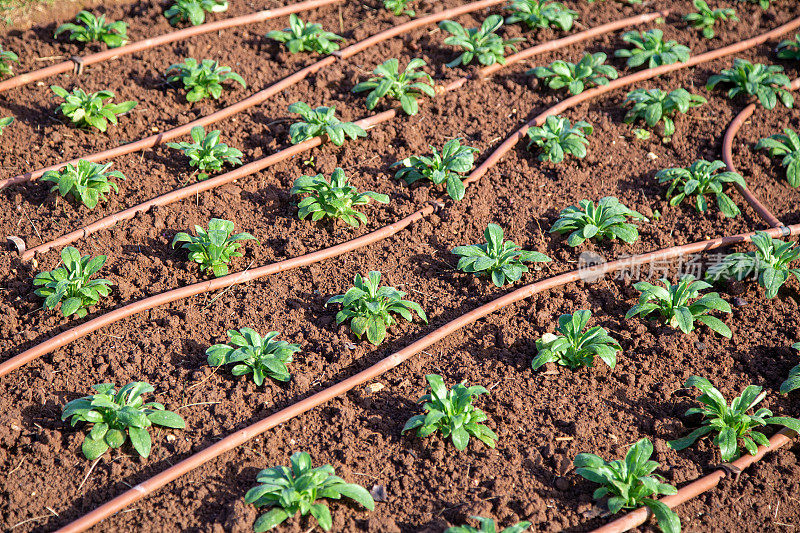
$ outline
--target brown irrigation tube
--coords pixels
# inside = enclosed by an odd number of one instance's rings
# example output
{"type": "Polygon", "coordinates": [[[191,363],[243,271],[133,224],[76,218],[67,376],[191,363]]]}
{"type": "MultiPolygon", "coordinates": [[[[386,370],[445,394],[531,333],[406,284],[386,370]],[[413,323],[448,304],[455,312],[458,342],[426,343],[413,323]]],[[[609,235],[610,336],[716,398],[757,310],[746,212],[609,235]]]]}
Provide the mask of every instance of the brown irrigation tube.
{"type": "MultiPolygon", "coordinates": [[[[749,241],[754,233],[748,233],[678,246],[607,263],[582,270],[565,273],[523,287],[479,307],[442,326],[408,346],[356,374],[236,432],[141,483],[59,530],[58,533],[74,533],[83,531],[168,484],[173,480],[239,446],[251,439],[352,389],[377,377],[416,355],[450,334],[504,307],[518,302],[538,293],[590,277],[604,275],[613,271],[658,260],[666,260],[727,245],[749,241]]],[[[766,233],[778,238],[786,232],[771,227],[766,233]]],[[[793,234],[800,231],[800,224],[787,228],[793,234]]]]}

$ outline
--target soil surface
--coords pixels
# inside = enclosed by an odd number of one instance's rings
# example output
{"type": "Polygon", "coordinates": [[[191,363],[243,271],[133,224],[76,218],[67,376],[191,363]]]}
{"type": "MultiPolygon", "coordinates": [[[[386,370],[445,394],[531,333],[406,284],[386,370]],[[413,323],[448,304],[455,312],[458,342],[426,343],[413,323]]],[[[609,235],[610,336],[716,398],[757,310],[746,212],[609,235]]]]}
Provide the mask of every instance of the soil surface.
{"type": "MultiPolygon", "coordinates": [[[[643,124],[623,124],[625,89],[565,112],[570,121],[586,120],[595,127],[586,159],[542,164],[523,142],[467,192],[466,196],[393,237],[343,257],[169,304],[114,324],[31,363],[0,380],[0,513],[4,530],[53,531],[224,436],[351,375],[470,310],[511,290],[455,270],[454,246],[482,242],[485,225],[495,221],[517,245],[548,254],[554,262],[536,265],[517,285],[575,269],[581,252],[592,251],[609,259],[766,227],[733,189],[730,193],[743,212],[735,220],[722,217],[714,207],[703,215],[687,204],[671,208],[653,174],[659,170],[718,158],[726,125],[749,101],[703,88],[708,77],[733,64],[732,56],[635,86],[668,90],[684,87],[709,99],[707,104],[676,117],[677,134],[662,142],[659,126],[647,141],[632,133],[643,124]],[[59,420],[65,402],[88,393],[92,384],[112,381],[121,386],[136,379],[154,385],[157,399],[186,418],[187,430],[154,430],[151,457],[141,460],[129,446],[106,454],[95,466],[79,453],[84,431],[59,420]],[[429,324],[401,322],[378,348],[355,338],[346,326],[335,326],[336,306],[324,307],[328,297],[348,290],[355,274],[374,270],[425,308],[429,324]],[[205,349],[226,339],[225,330],[248,326],[300,344],[288,385],[270,381],[261,386],[206,364],[205,349]],[[548,231],[560,210],[583,199],[597,200],[610,195],[647,216],[636,243],[588,243],[573,249],[548,231]]],[[[699,392],[681,388],[689,375],[707,376],[730,400],[752,382],[770,391],[764,404],[780,415],[800,416],[800,397],[776,392],[799,355],[789,347],[800,339],[797,281],[792,278],[772,301],[753,283],[722,284],[717,288],[735,309],[723,318],[734,332],[730,341],[701,328],[687,335],[653,321],[623,318],[638,296],[629,275],[572,285],[503,309],[439,343],[375,381],[279,427],[196,470],[95,527],[94,531],[250,531],[258,512],[242,499],[260,469],[287,463],[292,451],[308,450],[316,464],[330,463],[348,482],[384,487],[388,497],[370,513],[346,503],[330,502],[335,531],[439,532],[474,515],[494,517],[503,526],[529,519],[535,531],[586,531],[608,522],[604,505],[592,502],[593,485],[573,473],[572,460],[581,451],[616,459],[643,436],[653,440],[661,474],[678,487],[710,472],[721,459],[707,440],[677,454],[665,442],[688,433],[697,422],[683,417],[699,392]],[[405,420],[418,413],[427,373],[441,373],[449,387],[462,380],[491,390],[477,401],[500,437],[495,450],[473,440],[463,453],[437,435],[424,440],[400,433],[405,420]],[[530,370],[537,338],[554,330],[558,315],[590,308],[593,324],[607,328],[623,347],[617,368],[530,370]]],[[[111,296],[90,311],[90,318],[135,300],[209,278],[169,244],[175,234],[218,216],[257,236],[230,265],[234,272],[329,247],[393,222],[444,194],[440,188],[399,183],[388,165],[456,137],[480,150],[479,162],[523,123],[566,96],[542,86],[525,71],[561,58],[576,62],[584,52],[605,51],[623,76],[628,71],[612,52],[623,45],[619,32],[506,68],[491,78],[421,102],[419,115],[399,117],[370,129],[368,137],[338,147],[328,144],[191,200],[156,209],[75,243],[83,253],[109,256],[101,274],[115,283],[111,296]],[[357,188],[389,194],[392,203],[363,208],[370,221],[360,228],[298,220],[291,184],[299,175],[331,172],[341,166],[357,188]]],[[[0,95],[0,115],[18,119],[2,134],[1,178],[114,146],[185,123],[236,102],[318,59],[314,54],[291,55],[263,35],[289,25],[282,19],[199,37],[88,68],[81,78],[68,73],[0,95]],[[50,85],[114,90],[117,101],[136,99],[140,104],[104,134],[76,130],[57,115],[50,85]],[[230,85],[219,100],[189,104],[182,89],[165,83],[163,71],[188,57],[217,59],[243,76],[249,87],[230,85]]],[[[313,106],[334,105],[344,121],[368,116],[363,97],[349,91],[385,59],[422,57],[439,85],[476,70],[444,67],[456,54],[437,28],[416,30],[333,65],[256,107],[212,127],[249,162],[288,147],[289,104],[301,100],[313,106]]],[[[92,211],[51,193],[47,184],[35,182],[3,190],[0,234],[20,236],[30,247],[195,180],[184,156],[162,146],[113,160],[128,179],[118,181],[121,190],[92,211]]],[[[797,445],[771,453],[740,477],[676,509],[686,531],[788,531],[800,518],[800,468],[797,445]]],[[[0,255],[0,358],[6,359],[81,322],[44,309],[32,289],[32,277],[59,264],[57,249],[24,264],[8,249],[0,255]]],[[[697,54],[763,33],[799,15],[794,0],[778,0],[766,11],[751,3],[734,3],[741,23],[720,26],[710,42],[680,21],[692,3],[662,0],[636,5],[566,1],[581,14],[576,30],[670,6],[676,11],[659,27],[697,54]]],[[[800,125],[800,112],[781,108],[757,111],[736,139],[735,162],[756,195],[786,223],[798,223],[798,191],[788,186],[780,162],[752,149],[760,138],[800,125]]],[[[51,38],[64,19],[3,35],[3,46],[20,54],[19,74],[96,48],[51,38]]],[[[371,0],[324,8],[300,15],[355,42],[402,21],[371,0]]],[[[127,20],[132,41],[170,31],[161,3],[108,6],[106,18],[127,20]]],[[[784,65],[790,78],[798,77],[798,65],[776,59],[773,41],[734,57],[784,65]]],[[[504,36],[525,38],[524,47],[563,35],[553,30],[529,31],[515,24],[503,29],[504,36]]],[[[236,2],[211,20],[276,7],[282,1],[236,2]]],[[[413,5],[423,15],[461,3],[420,0],[413,5]]],[[[676,277],[684,264],[646,269],[641,275],[676,277]]],[[[307,532],[315,523],[295,517],[277,530],[307,532]]],[[[475,27],[496,8],[457,18],[466,27],[475,27]]]]}

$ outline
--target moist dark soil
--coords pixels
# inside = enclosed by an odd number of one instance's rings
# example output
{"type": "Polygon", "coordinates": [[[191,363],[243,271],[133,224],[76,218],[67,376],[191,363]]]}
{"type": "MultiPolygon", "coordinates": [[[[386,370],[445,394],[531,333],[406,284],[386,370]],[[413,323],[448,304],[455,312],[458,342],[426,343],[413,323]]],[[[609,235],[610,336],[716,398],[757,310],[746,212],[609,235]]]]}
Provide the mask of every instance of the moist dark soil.
{"type": "MultiPolygon", "coordinates": [[[[592,251],[609,259],[767,227],[733,189],[730,193],[743,212],[730,220],[713,208],[703,215],[689,205],[670,207],[654,175],[659,169],[718,159],[726,126],[749,101],[704,89],[708,76],[732,65],[732,56],[636,85],[670,90],[683,87],[708,98],[708,103],[676,118],[677,134],[663,141],[658,128],[646,141],[632,133],[643,124],[623,124],[625,89],[567,111],[570,121],[587,120],[595,127],[586,159],[544,164],[522,142],[456,203],[446,201],[444,208],[393,237],[341,257],[146,311],[79,340],[0,379],[0,506],[4,528],[18,532],[55,530],[215,441],[368,366],[470,310],[511,290],[455,270],[454,246],[479,242],[489,221],[502,225],[508,239],[554,259],[530,270],[519,285],[575,269],[581,252],[592,251]],[[127,383],[136,379],[154,385],[157,399],[186,418],[186,430],[153,430],[154,448],[148,460],[138,458],[128,446],[105,455],[95,466],[79,453],[84,431],[59,420],[63,405],[103,382],[127,383]],[[355,274],[375,270],[425,308],[430,323],[399,323],[379,348],[355,338],[324,302],[349,288],[355,274]],[[300,344],[288,385],[268,381],[261,387],[206,364],[205,349],[226,339],[225,330],[248,326],[300,344]],[[547,231],[565,206],[610,195],[647,216],[636,244],[590,243],[574,248],[547,231]]],[[[665,441],[687,434],[697,422],[682,417],[698,392],[681,388],[689,375],[707,376],[730,400],[752,382],[770,391],[764,404],[780,415],[800,415],[799,397],[776,392],[799,356],[789,347],[800,339],[797,281],[793,279],[770,301],[752,281],[716,287],[735,309],[724,319],[734,332],[730,341],[701,328],[687,335],[653,321],[623,318],[638,297],[630,275],[592,283],[575,283],[510,306],[447,338],[374,382],[282,425],[194,471],[95,527],[94,531],[250,531],[258,512],[242,499],[260,469],[287,463],[292,451],[308,450],[316,464],[330,463],[348,482],[384,487],[388,497],[370,513],[347,503],[331,502],[335,531],[439,532],[474,515],[494,517],[502,526],[529,519],[535,531],[587,531],[610,520],[602,503],[592,502],[593,485],[573,473],[572,460],[581,451],[616,459],[643,436],[653,440],[660,473],[678,487],[713,470],[721,459],[708,440],[678,454],[665,441]],[[495,450],[473,440],[463,453],[437,435],[424,440],[400,432],[406,419],[418,413],[427,373],[441,374],[450,386],[462,380],[491,390],[477,401],[500,437],[495,450]],[[590,308],[593,323],[607,328],[623,347],[617,368],[530,370],[536,340],[554,329],[558,315],[590,308]]],[[[523,123],[565,97],[524,73],[559,58],[576,61],[586,52],[605,51],[622,74],[628,71],[612,52],[623,45],[620,32],[539,57],[421,103],[419,115],[398,117],[369,130],[369,137],[337,147],[328,144],[185,202],[155,209],[75,243],[83,253],[109,256],[101,274],[115,283],[112,295],[90,311],[90,318],[138,299],[209,278],[169,243],[175,234],[218,216],[257,236],[230,265],[235,272],[325,248],[386,225],[442,196],[443,190],[425,184],[409,187],[394,179],[390,164],[456,137],[480,150],[479,162],[523,123]],[[392,203],[363,208],[370,221],[360,228],[298,220],[290,186],[299,175],[331,172],[341,166],[357,188],[389,194],[392,203]]],[[[314,54],[290,55],[263,35],[289,23],[283,19],[195,38],[88,68],[81,77],[66,74],[0,94],[0,115],[17,117],[2,137],[2,178],[122,144],[179,125],[238,101],[318,59],[314,54]],[[50,85],[114,90],[118,101],[136,99],[140,104],[105,134],[76,130],[57,115],[50,85]],[[188,57],[217,59],[245,77],[247,89],[230,85],[219,100],[189,104],[182,89],[164,82],[163,71],[188,57]]],[[[456,52],[443,43],[443,32],[431,27],[410,32],[326,69],[256,107],[212,127],[249,162],[288,147],[289,104],[301,100],[313,106],[334,105],[344,121],[368,116],[363,97],[349,91],[387,58],[424,58],[438,85],[476,70],[445,68],[456,52]]],[[[92,211],[57,196],[42,182],[4,189],[0,232],[21,237],[31,247],[195,180],[184,156],[162,146],[113,160],[128,179],[118,181],[121,190],[92,211]]],[[[788,531],[800,518],[800,470],[797,445],[772,452],[743,475],[677,508],[685,531],[788,531]]],[[[31,278],[59,264],[57,249],[24,264],[9,249],[0,256],[0,357],[4,360],[81,322],[41,308],[31,278]]],[[[635,7],[610,1],[594,4],[566,1],[581,14],[576,30],[669,6],[676,11],[659,27],[697,54],[762,33],[799,15],[794,1],[778,0],[766,11],[750,3],[734,3],[741,23],[720,26],[710,42],[680,21],[691,2],[652,1],[635,7]]],[[[759,139],[800,123],[797,110],[758,110],[737,138],[734,160],[751,188],[785,223],[798,222],[798,191],[788,186],[779,162],[751,149],[759,139]]],[[[372,0],[322,8],[301,15],[354,42],[409,18],[392,16],[372,0]]],[[[3,45],[20,54],[19,74],[96,48],[51,39],[53,30],[67,18],[4,35],[3,45]]],[[[160,3],[108,6],[107,18],[128,20],[132,41],[170,31],[160,3]]],[[[774,41],[737,55],[755,62],[783,64],[794,79],[798,66],[775,59],[774,41]]],[[[504,35],[525,37],[524,47],[563,35],[553,30],[527,31],[516,25],[504,28],[504,35]]],[[[215,19],[275,7],[280,1],[235,2],[215,19]]],[[[460,5],[449,0],[415,2],[418,15],[460,5]]],[[[656,265],[641,276],[676,278],[679,265],[656,265]]],[[[308,532],[315,523],[295,517],[278,531],[308,532]]],[[[496,8],[457,18],[466,27],[476,26],[496,8]]]]}

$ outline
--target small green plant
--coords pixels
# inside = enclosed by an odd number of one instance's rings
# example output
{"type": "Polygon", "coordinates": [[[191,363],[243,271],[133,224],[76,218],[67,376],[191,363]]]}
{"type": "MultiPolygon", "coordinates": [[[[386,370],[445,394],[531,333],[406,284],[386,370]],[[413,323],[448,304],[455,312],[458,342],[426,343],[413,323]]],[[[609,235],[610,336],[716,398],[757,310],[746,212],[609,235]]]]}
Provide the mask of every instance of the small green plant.
{"type": "Polygon", "coordinates": [[[453,35],[444,40],[445,44],[461,47],[464,51],[454,60],[446,64],[451,68],[460,64],[469,65],[475,57],[483,65],[492,65],[496,63],[505,64],[505,49],[509,48],[516,52],[516,43],[525,39],[517,38],[504,40],[494,32],[503,25],[503,18],[499,15],[492,15],[485,19],[480,28],[465,29],[458,23],[450,20],[446,20],[439,23],[439,27],[453,35]]]}
{"type": "Polygon", "coordinates": [[[622,41],[633,45],[633,49],[620,49],[615,52],[615,57],[628,58],[626,63],[629,68],[634,68],[647,64],[648,68],[654,68],[658,66],[672,64],[678,62],[684,63],[689,60],[691,49],[672,40],[664,42],[663,37],[663,31],[659,29],[652,29],[644,32],[630,31],[623,34],[622,41]]]}
{"type": "Polygon", "coordinates": [[[376,67],[373,72],[374,76],[367,81],[357,84],[351,91],[355,93],[370,91],[366,100],[367,109],[374,109],[380,99],[386,97],[399,100],[404,112],[409,115],[415,115],[418,111],[418,104],[417,99],[422,93],[430,97],[436,96],[431,75],[416,69],[426,65],[424,60],[417,58],[411,60],[401,74],[399,70],[399,61],[393,58],[376,67]]]}
{"type": "Polygon", "coordinates": [[[226,220],[211,218],[208,231],[204,230],[201,226],[195,225],[196,236],[181,232],[175,235],[171,245],[173,249],[177,243],[183,242],[182,248],[189,250],[189,260],[199,263],[203,271],[211,270],[215,277],[227,275],[229,271],[227,263],[234,257],[242,257],[242,253],[236,250],[243,245],[236,241],[249,240],[254,240],[258,243],[257,239],[250,234],[245,232],[233,235],[234,223],[226,220]]]}
{"type": "Polygon", "coordinates": [[[709,267],[705,278],[711,281],[716,281],[720,279],[735,279],[740,281],[750,277],[757,277],[759,285],[765,288],[767,297],[772,298],[776,296],[779,289],[787,280],[790,274],[800,280],[800,268],[790,268],[790,263],[800,258],[800,247],[795,243],[772,239],[767,233],[757,232],[751,239],[756,248],[754,252],[735,253],[727,255],[722,261],[709,267]]]}
{"type": "Polygon", "coordinates": [[[213,13],[223,12],[228,9],[228,4],[227,0],[176,0],[174,4],[167,9],[164,13],[170,24],[174,26],[183,21],[189,21],[192,25],[196,26],[204,23],[206,13],[213,13]]]}
{"type": "Polygon", "coordinates": [[[392,12],[396,16],[400,15],[405,14],[412,17],[416,14],[414,10],[409,8],[408,4],[415,0],[383,0],[384,8],[392,12]]]}
{"type": "Polygon", "coordinates": [[[788,108],[792,108],[794,99],[789,91],[790,85],[790,80],[783,72],[783,66],[771,65],[767,66],[759,63],[753,64],[746,60],[736,58],[732,69],[724,69],[721,74],[714,75],[709,78],[706,87],[710,91],[720,83],[724,83],[732,85],[727,94],[728,98],[733,98],[742,93],[757,97],[762,106],[769,110],[773,109],[779,100],[788,108]]]}
{"type": "Polygon", "coordinates": [[[104,90],[89,94],[78,88],[73,89],[71,94],[60,86],[52,85],[51,90],[58,96],[66,100],[56,108],[73,123],[78,127],[94,127],[102,132],[106,132],[108,121],[115,125],[118,123],[117,116],[128,112],[138,104],[134,101],[128,101],[117,104],[105,103],[114,97],[114,91],[104,90]]]}
{"type": "Polygon", "coordinates": [[[78,24],[72,23],[67,23],[58,27],[53,35],[57,38],[59,34],[70,31],[69,40],[86,43],[98,41],[102,41],[110,48],[120,47],[128,42],[127,29],[127,23],[120,21],[111,22],[107,24],[105,20],[105,15],[100,15],[99,18],[87,11],[80,11],[76,17],[78,24]]]}
{"type": "Polygon", "coordinates": [[[739,20],[736,15],[735,10],[730,8],[721,8],[712,10],[704,0],[693,0],[693,4],[697,12],[690,13],[684,16],[684,20],[692,27],[701,30],[704,37],[708,39],[714,38],[715,34],[713,27],[719,21],[731,21],[738,22],[739,20]]]}
{"type": "MultiPolygon", "coordinates": [[[[800,34],[796,34],[794,41],[788,39],[780,42],[776,49],[777,51],[777,57],[782,59],[795,60],[800,61],[800,34]]],[[[3,54],[0,51],[0,56],[3,54]]],[[[0,73],[2,73],[1,68],[0,73]]]]}
{"type": "Polygon", "coordinates": [[[578,12],[567,8],[562,3],[549,0],[512,0],[508,8],[511,12],[510,16],[505,19],[506,24],[521,22],[525,23],[530,29],[540,28],[555,27],[565,31],[569,31],[578,17],[578,12]]]}
{"type": "MultiPolygon", "coordinates": [[[[477,516],[470,517],[481,525],[479,529],[469,525],[455,526],[449,528],[443,533],[497,533],[497,527],[493,519],[477,516]]],[[[500,533],[521,533],[525,531],[530,527],[531,523],[527,521],[523,521],[503,529],[500,533]]]]}
{"type": "MultiPolygon", "coordinates": [[[[795,390],[800,389],[800,363],[790,370],[787,379],[780,385],[780,393],[787,394],[795,390]]],[[[796,350],[800,350],[800,343],[796,343],[791,346],[796,350]]]]}
{"type": "Polygon", "coordinates": [[[697,408],[689,408],[684,415],[689,416],[698,414],[703,416],[702,425],[685,437],[668,442],[669,446],[678,451],[685,449],[709,433],[715,433],[713,441],[719,448],[722,461],[727,462],[740,457],[740,443],[751,456],[757,454],[757,444],[769,447],[769,440],[764,434],[753,429],[771,424],[781,425],[800,432],[800,420],[789,417],[774,417],[770,409],[760,408],[752,415],[746,414],[765,398],[767,394],[760,386],[750,385],[728,405],[723,395],[704,377],[692,376],[684,384],[684,388],[697,387],[703,394],[696,399],[704,406],[697,408]]]}
{"type": "Polygon", "coordinates": [[[324,503],[315,503],[319,500],[327,498],[337,500],[343,497],[354,500],[368,510],[374,510],[375,504],[373,498],[367,490],[356,484],[349,484],[335,474],[334,468],[329,465],[313,468],[310,455],[305,452],[295,452],[290,458],[291,467],[281,466],[269,468],[259,472],[256,479],[261,484],[249,490],[245,496],[245,501],[259,507],[267,507],[272,509],[255,520],[254,531],[258,533],[270,530],[299,513],[303,516],[311,514],[323,530],[329,531],[333,525],[329,507],[324,503]]]}
{"type": "Polygon", "coordinates": [[[741,3],[741,1],[745,1],[751,3],[758,4],[762,9],[767,10],[770,6],[771,0],[739,0],[741,3]]]}
{"type": "Polygon", "coordinates": [[[614,515],[623,509],[632,509],[643,505],[650,509],[655,517],[661,530],[665,533],[680,533],[681,529],[679,517],[664,503],[656,499],[660,495],[676,494],[677,490],[674,486],[664,483],[664,477],[652,473],[660,466],[657,462],[650,460],[653,452],[652,443],[646,437],[633,445],[628,451],[624,460],[606,461],[592,453],[579,453],[573,461],[578,475],[594,483],[602,485],[592,495],[597,501],[609,495],[607,504],[610,512],[614,515]]]}
{"type": "Polygon", "coordinates": [[[638,128],[636,128],[632,130],[632,132],[637,139],[640,140],[647,140],[650,138],[651,134],[650,132],[644,129],[638,128]]]}
{"type": "Polygon", "coordinates": [[[98,272],[104,264],[107,258],[104,254],[93,258],[89,256],[81,256],[78,250],[73,247],[66,247],[61,250],[62,266],[51,271],[39,273],[33,280],[33,285],[40,288],[34,291],[36,295],[45,298],[43,306],[48,309],[53,309],[61,303],[62,316],[67,317],[74,314],[78,318],[82,318],[87,315],[88,308],[97,304],[100,298],[109,296],[111,281],[104,279],[90,279],[92,275],[98,272]]]}
{"type": "Polygon", "coordinates": [[[10,124],[14,122],[15,119],[12,117],[2,117],[4,118],[0,118],[0,135],[2,135],[5,128],[9,126],[10,124]]]}
{"type": "Polygon", "coordinates": [[[647,221],[645,216],[635,211],[629,209],[614,197],[603,197],[596,206],[591,200],[581,200],[578,206],[571,206],[561,211],[559,218],[550,229],[550,233],[570,233],[567,239],[567,244],[574,247],[579,245],[587,239],[594,238],[598,240],[619,238],[627,244],[635,242],[638,238],[638,230],[635,224],[626,222],[628,218],[647,221]]]}
{"type": "Polygon", "coordinates": [[[289,131],[292,144],[296,144],[318,136],[326,135],[335,146],[342,146],[347,136],[354,140],[359,137],[366,137],[366,130],[351,122],[343,122],[335,117],[335,106],[312,108],[302,101],[289,105],[288,112],[299,114],[303,120],[291,125],[289,131]]]}
{"type": "Polygon", "coordinates": [[[91,210],[101,201],[106,201],[106,194],[110,192],[112,188],[118,193],[118,187],[116,183],[108,180],[111,178],[126,179],[121,171],[108,171],[113,163],[100,164],[81,159],[75,166],[69,164],[57,171],[46,171],[42,176],[41,180],[55,183],[50,190],[52,192],[57,190],[62,197],[71,195],[76,201],[80,202],[91,210]]]}
{"type": "Polygon", "coordinates": [[[472,405],[474,397],[489,392],[483,386],[467,387],[461,382],[448,391],[441,376],[433,374],[425,375],[431,392],[421,397],[418,402],[424,402],[423,408],[426,414],[413,416],[405,424],[402,433],[417,429],[417,435],[422,438],[427,437],[439,430],[445,439],[450,438],[457,450],[462,451],[467,447],[471,436],[477,438],[493,449],[498,437],[491,429],[481,423],[488,419],[483,411],[472,405]]]}
{"type": "Polygon", "coordinates": [[[294,182],[290,194],[303,194],[308,195],[298,203],[298,218],[302,220],[311,215],[312,221],[317,221],[326,217],[342,220],[353,227],[358,227],[360,223],[366,223],[368,218],[354,207],[368,204],[371,199],[381,203],[389,203],[389,196],[369,191],[360,194],[354,186],[349,184],[343,169],[336,167],[329,181],[321,174],[314,176],[303,175],[294,182]]]}
{"type": "Polygon", "coordinates": [[[327,301],[325,306],[335,303],[342,304],[342,310],[337,313],[336,318],[337,325],[349,320],[351,330],[359,339],[365,334],[369,342],[374,345],[378,345],[385,339],[387,327],[395,324],[396,320],[392,313],[396,313],[408,321],[413,321],[412,310],[427,324],[427,317],[420,305],[415,302],[403,299],[406,293],[389,286],[380,286],[381,273],[376,271],[370,271],[367,278],[363,278],[360,274],[356,274],[353,287],[344,294],[334,296],[327,301]]]}
{"type": "Polygon", "coordinates": [[[559,163],[563,161],[566,153],[578,158],[582,158],[586,156],[589,140],[585,137],[593,132],[593,128],[588,122],[582,121],[576,122],[573,127],[568,118],[551,115],[546,118],[544,125],[540,127],[534,126],[529,128],[527,132],[529,139],[528,148],[534,145],[541,149],[538,159],[542,161],[550,161],[554,163],[559,163]]]}
{"type": "Polygon", "coordinates": [[[584,331],[591,316],[590,310],[578,310],[573,315],[563,314],[559,317],[557,330],[558,334],[547,333],[535,342],[538,354],[531,364],[534,371],[547,363],[552,362],[574,369],[581,367],[593,367],[596,355],[613,370],[616,364],[616,353],[622,349],[618,342],[612,338],[604,328],[596,326],[584,331]]]}
{"type": "Polygon", "coordinates": [[[391,165],[403,167],[395,173],[395,178],[404,180],[409,185],[421,179],[427,179],[437,185],[445,183],[448,194],[453,200],[459,201],[464,197],[465,187],[462,181],[463,175],[471,170],[474,165],[474,154],[479,151],[472,147],[461,145],[459,138],[448,140],[444,145],[441,154],[431,145],[432,156],[411,156],[391,165]]]}
{"type": "Polygon", "coordinates": [[[719,160],[711,162],[704,160],[699,160],[685,168],[672,168],[659,171],[655,176],[661,184],[670,183],[667,193],[670,205],[678,205],[688,196],[695,196],[695,206],[698,212],[705,213],[709,207],[705,195],[714,195],[721,213],[727,217],[734,217],[740,214],[739,208],[729,196],[723,190],[726,183],[735,183],[744,188],[746,184],[743,177],[739,173],[727,171],[718,172],[726,167],[725,163],[719,160]]]}
{"type": "Polygon", "coordinates": [[[671,137],[675,131],[675,125],[672,117],[677,113],[687,113],[689,109],[704,105],[707,101],[703,96],[693,94],[683,88],[679,88],[668,93],[659,89],[636,89],[628,93],[625,104],[633,104],[624,117],[624,122],[629,124],[639,120],[644,120],[648,127],[653,128],[662,120],[664,124],[663,131],[663,137],[671,137]]]}
{"type": "Polygon", "coordinates": [[[4,50],[2,45],[0,45],[0,77],[13,74],[13,66],[9,63],[14,62],[19,62],[19,58],[17,54],[9,50],[4,50]]]}
{"type": "Polygon", "coordinates": [[[246,83],[240,75],[232,71],[230,67],[219,65],[217,61],[206,59],[199,63],[194,58],[188,58],[182,63],[174,64],[169,67],[165,74],[168,83],[181,82],[187,91],[186,98],[187,102],[195,102],[208,97],[219,99],[223,89],[222,83],[229,80],[237,82],[246,88],[246,83]]]}
{"type": "Polygon", "coordinates": [[[487,243],[483,244],[460,246],[453,249],[452,253],[460,257],[457,268],[465,272],[481,275],[490,275],[495,286],[502,287],[507,282],[517,282],[523,274],[530,269],[522,263],[529,262],[550,262],[550,258],[539,252],[523,250],[512,241],[503,241],[503,231],[498,225],[490,223],[484,233],[487,243]]]}
{"type": "Polygon", "coordinates": [[[527,72],[541,79],[552,89],[558,89],[566,87],[571,94],[576,95],[582,93],[586,87],[605,85],[619,76],[616,70],[612,65],[605,65],[606,54],[599,52],[594,54],[585,54],[581,60],[576,64],[560,60],[555,61],[548,67],[537,67],[527,72]]]}
{"type": "Polygon", "coordinates": [[[659,315],[664,323],[685,333],[689,333],[695,329],[694,321],[704,324],[717,333],[727,338],[731,337],[732,333],[728,326],[719,319],[709,314],[712,310],[731,314],[730,305],[715,292],[705,294],[695,301],[690,301],[699,297],[700,291],[712,287],[709,283],[697,280],[691,275],[684,275],[677,284],[672,284],[665,277],[659,280],[664,286],[654,285],[644,281],[636,283],[634,287],[640,292],[639,303],[632,307],[625,316],[626,320],[637,315],[643,318],[655,312],[659,315]]]}
{"type": "Polygon", "coordinates": [[[198,175],[199,180],[207,179],[210,175],[205,171],[220,171],[225,164],[236,166],[241,165],[242,152],[223,143],[219,142],[220,130],[213,130],[206,135],[203,126],[196,126],[191,129],[190,134],[193,142],[166,143],[168,147],[182,151],[189,159],[189,165],[201,171],[198,175]]]}
{"type": "Polygon", "coordinates": [[[252,374],[254,383],[258,386],[262,385],[266,376],[279,381],[289,381],[291,377],[286,364],[293,361],[293,354],[301,350],[300,344],[290,344],[286,341],[275,340],[279,333],[275,331],[269,331],[263,339],[260,334],[251,328],[245,327],[237,331],[233,329],[226,331],[231,344],[216,344],[206,350],[208,365],[217,367],[226,364],[235,364],[231,371],[234,376],[252,374]]]}
{"type": "Polygon", "coordinates": [[[315,52],[326,55],[339,49],[339,44],[335,41],[344,41],[342,37],[331,32],[324,31],[321,25],[316,23],[304,23],[294,12],[290,17],[290,27],[282,31],[274,30],[267,33],[265,37],[285,44],[290,53],[294,54],[302,51],[315,52]]]}
{"type": "Polygon", "coordinates": [[[768,150],[770,157],[783,157],[782,166],[786,167],[786,178],[791,187],[796,187],[800,186],[800,137],[793,129],[785,128],[783,134],[777,134],[760,140],[756,145],[755,150],[768,150]]]}

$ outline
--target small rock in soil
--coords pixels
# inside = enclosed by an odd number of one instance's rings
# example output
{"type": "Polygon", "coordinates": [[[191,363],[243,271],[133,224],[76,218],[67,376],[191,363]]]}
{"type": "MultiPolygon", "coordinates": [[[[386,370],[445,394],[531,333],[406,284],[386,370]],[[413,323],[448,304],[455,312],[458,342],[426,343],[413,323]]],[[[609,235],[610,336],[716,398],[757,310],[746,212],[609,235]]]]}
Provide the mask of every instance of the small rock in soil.
{"type": "Polygon", "coordinates": [[[733,304],[738,307],[740,307],[748,305],[748,301],[742,298],[738,297],[737,297],[733,299],[733,304]]]}
{"type": "Polygon", "coordinates": [[[385,502],[388,498],[388,494],[385,486],[376,484],[370,489],[370,494],[376,502],[385,502]]]}
{"type": "Polygon", "coordinates": [[[705,349],[706,347],[705,343],[698,341],[697,340],[694,344],[695,348],[701,351],[705,349]]]}
{"type": "Polygon", "coordinates": [[[557,477],[555,481],[555,487],[560,491],[565,491],[569,490],[570,486],[570,484],[567,478],[563,477],[557,477]]]}

